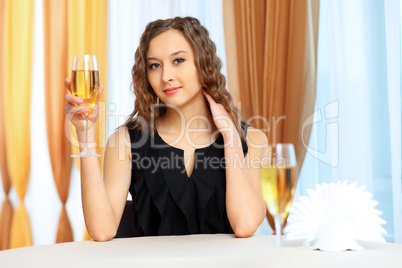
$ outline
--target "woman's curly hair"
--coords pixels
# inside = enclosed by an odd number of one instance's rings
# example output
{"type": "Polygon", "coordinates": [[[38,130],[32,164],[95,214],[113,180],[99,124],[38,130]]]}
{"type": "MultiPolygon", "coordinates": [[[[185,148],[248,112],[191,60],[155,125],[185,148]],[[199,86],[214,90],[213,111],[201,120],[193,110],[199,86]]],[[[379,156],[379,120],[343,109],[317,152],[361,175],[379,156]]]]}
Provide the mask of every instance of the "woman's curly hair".
{"type": "Polygon", "coordinates": [[[146,57],[151,40],[158,35],[168,30],[173,29],[180,31],[185,37],[190,44],[193,50],[195,58],[195,65],[198,71],[199,79],[202,88],[218,103],[222,104],[230,114],[240,135],[244,140],[244,132],[241,126],[241,112],[234,104],[232,96],[226,89],[226,80],[224,76],[221,72],[222,63],[216,53],[216,47],[213,41],[210,39],[208,30],[200,24],[198,19],[191,17],[176,17],[171,19],[161,20],[157,20],[148,24],[144,32],[141,37],[139,45],[135,53],[135,63],[132,69],[132,80],[133,90],[136,97],[134,110],[129,117],[125,124],[130,128],[135,128],[140,130],[147,131],[144,127],[149,126],[153,130],[152,119],[156,122],[166,111],[166,107],[160,107],[152,111],[155,106],[151,105],[156,103],[157,97],[148,80],[146,68],[147,66],[146,57]]]}

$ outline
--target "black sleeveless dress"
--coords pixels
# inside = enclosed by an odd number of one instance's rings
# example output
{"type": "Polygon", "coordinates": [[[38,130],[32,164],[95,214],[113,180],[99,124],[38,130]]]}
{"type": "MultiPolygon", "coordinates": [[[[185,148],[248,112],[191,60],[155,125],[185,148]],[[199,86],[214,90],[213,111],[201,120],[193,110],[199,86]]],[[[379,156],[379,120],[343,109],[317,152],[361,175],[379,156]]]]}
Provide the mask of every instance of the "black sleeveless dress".
{"type": "MultiPolygon", "coordinates": [[[[155,129],[154,135],[144,134],[138,130],[128,128],[131,142],[132,166],[132,172],[130,190],[133,199],[134,209],[134,223],[138,236],[173,235],[228,233],[233,233],[226,212],[225,200],[226,192],[225,164],[224,157],[223,136],[220,134],[214,143],[206,147],[195,150],[195,161],[192,175],[188,177],[184,166],[183,150],[173,147],[164,142],[155,129]]],[[[243,141],[243,152],[245,157],[248,150],[247,144],[243,141]]],[[[243,128],[247,131],[247,125],[243,123],[243,128]]]]}

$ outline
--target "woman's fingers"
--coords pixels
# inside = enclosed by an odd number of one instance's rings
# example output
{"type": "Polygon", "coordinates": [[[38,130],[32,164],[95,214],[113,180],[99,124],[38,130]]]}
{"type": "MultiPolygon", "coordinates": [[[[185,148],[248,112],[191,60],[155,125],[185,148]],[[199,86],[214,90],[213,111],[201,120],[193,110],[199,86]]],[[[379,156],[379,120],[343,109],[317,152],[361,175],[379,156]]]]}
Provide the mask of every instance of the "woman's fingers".
{"type": "Polygon", "coordinates": [[[66,117],[72,122],[74,122],[76,120],[80,120],[82,117],[82,113],[77,113],[77,109],[76,108],[77,106],[72,107],[67,105],[65,107],[66,117]]]}
{"type": "Polygon", "coordinates": [[[83,99],[78,97],[71,94],[71,80],[70,78],[66,78],[65,81],[65,87],[70,91],[64,97],[64,98],[67,103],[67,105],[80,105],[84,102],[83,99]]]}
{"type": "Polygon", "coordinates": [[[210,95],[204,90],[202,91],[208,102],[211,110],[211,113],[216,116],[219,115],[223,114],[227,114],[227,112],[223,105],[218,103],[213,99],[211,95],[210,95]]]}
{"type": "Polygon", "coordinates": [[[64,97],[64,98],[68,105],[69,104],[74,104],[79,105],[83,103],[83,101],[82,99],[72,95],[71,92],[71,80],[70,78],[66,78],[65,81],[65,87],[68,89],[69,93],[67,93],[64,97]]]}
{"type": "Polygon", "coordinates": [[[204,90],[202,92],[206,98],[208,102],[210,105],[214,103],[216,103],[214,99],[204,90]]]}
{"type": "Polygon", "coordinates": [[[207,92],[203,91],[203,93],[207,100],[210,106],[211,113],[215,124],[219,131],[227,131],[228,128],[232,125],[233,125],[233,120],[229,113],[222,104],[217,103],[207,92]]]}
{"type": "Polygon", "coordinates": [[[66,78],[65,81],[65,86],[68,90],[71,94],[71,79],[70,78],[66,78]]]}
{"type": "Polygon", "coordinates": [[[65,87],[70,91],[64,97],[67,104],[63,107],[68,119],[74,124],[81,124],[78,122],[84,120],[84,113],[88,116],[85,118],[94,122],[95,122],[98,116],[99,112],[98,110],[100,106],[100,100],[104,90],[104,85],[102,84],[99,85],[99,91],[95,106],[92,108],[81,106],[84,102],[84,100],[78,97],[71,94],[71,79],[66,77],[65,82],[65,87]]]}
{"type": "Polygon", "coordinates": [[[89,112],[88,119],[91,120],[96,119],[98,117],[100,104],[101,96],[103,93],[104,89],[104,85],[100,83],[98,95],[96,102],[96,103],[93,108],[92,107],[90,114],[89,112]]]}
{"type": "Polygon", "coordinates": [[[79,105],[83,103],[83,99],[80,98],[69,93],[67,93],[64,98],[67,103],[69,103],[79,105]]]}
{"type": "Polygon", "coordinates": [[[98,117],[99,113],[99,104],[97,104],[99,103],[95,104],[93,108],[91,110],[88,116],[88,119],[91,120],[96,119],[98,117]]]}
{"type": "MultiPolygon", "coordinates": [[[[98,116],[97,112],[91,112],[88,117],[89,120],[93,120],[97,118],[98,116]]],[[[94,111],[93,109],[92,111],[94,111]]]]}
{"type": "Polygon", "coordinates": [[[66,111],[67,116],[70,120],[73,119],[74,115],[77,114],[81,115],[89,112],[91,110],[87,107],[77,106],[69,104],[67,104],[64,108],[65,113],[66,111]]]}

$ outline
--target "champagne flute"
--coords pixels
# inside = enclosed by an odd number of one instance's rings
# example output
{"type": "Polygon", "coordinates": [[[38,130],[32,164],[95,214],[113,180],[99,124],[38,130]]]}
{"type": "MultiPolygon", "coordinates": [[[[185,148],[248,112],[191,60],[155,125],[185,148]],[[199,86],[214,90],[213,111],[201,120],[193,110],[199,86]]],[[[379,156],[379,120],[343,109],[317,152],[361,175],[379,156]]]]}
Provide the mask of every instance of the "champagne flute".
{"type": "Polygon", "coordinates": [[[282,228],[284,221],[287,217],[293,200],[297,182],[297,164],[293,144],[281,144],[280,143],[271,145],[263,151],[260,173],[261,191],[269,212],[273,215],[275,223],[276,239],[277,248],[281,248],[281,242],[282,228]]]}
{"type": "Polygon", "coordinates": [[[89,108],[89,112],[82,112],[83,119],[84,125],[84,134],[85,138],[84,143],[84,147],[81,153],[75,155],[71,155],[71,157],[100,157],[100,155],[91,153],[88,148],[88,117],[91,112],[94,108],[98,97],[99,85],[99,77],[97,60],[95,55],[89,55],[86,54],[82,55],[75,55],[73,59],[72,71],[71,86],[71,91],[73,95],[83,99],[83,103],[79,106],[83,109],[89,108]]]}

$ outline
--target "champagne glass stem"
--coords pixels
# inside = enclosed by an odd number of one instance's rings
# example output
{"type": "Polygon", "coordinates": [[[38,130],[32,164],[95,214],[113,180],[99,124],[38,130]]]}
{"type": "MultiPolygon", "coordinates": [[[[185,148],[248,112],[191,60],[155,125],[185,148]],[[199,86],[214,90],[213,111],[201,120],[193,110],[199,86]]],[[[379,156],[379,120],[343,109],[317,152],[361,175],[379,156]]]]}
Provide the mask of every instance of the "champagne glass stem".
{"type": "Polygon", "coordinates": [[[281,248],[281,237],[282,233],[281,222],[281,215],[277,214],[275,217],[275,224],[276,238],[276,242],[277,248],[281,248]]]}
{"type": "Polygon", "coordinates": [[[79,143],[80,149],[82,148],[81,152],[80,154],[72,155],[72,157],[100,157],[100,155],[95,153],[91,153],[89,150],[88,141],[88,127],[89,123],[88,120],[88,115],[87,115],[83,113],[84,134],[84,141],[79,143]],[[82,145],[83,142],[83,147],[82,145]]]}

